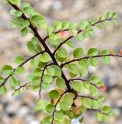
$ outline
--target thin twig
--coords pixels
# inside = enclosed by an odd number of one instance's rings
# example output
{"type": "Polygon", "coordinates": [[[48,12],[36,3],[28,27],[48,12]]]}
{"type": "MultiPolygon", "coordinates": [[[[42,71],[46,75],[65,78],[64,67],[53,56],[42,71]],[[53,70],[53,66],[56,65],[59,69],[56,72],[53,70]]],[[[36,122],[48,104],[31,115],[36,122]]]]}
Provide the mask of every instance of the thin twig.
{"type": "Polygon", "coordinates": [[[55,105],[55,109],[52,114],[52,120],[51,124],[53,124],[54,118],[54,113],[55,115],[57,105],[62,97],[67,91],[66,91],[62,94],[61,94],[58,100],[55,105]]]}
{"type": "MultiPolygon", "coordinates": [[[[42,51],[34,55],[27,59],[22,63],[20,65],[13,69],[13,72],[15,72],[16,68],[21,67],[22,66],[35,57],[45,52],[45,51],[46,50],[42,51]]],[[[5,86],[6,81],[12,76],[11,74],[7,76],[2,84],[0,84],[0,86],[1,88],[4,84],[5,86]]]]}
{"type": "Polygon", "coordinates": [[[45,71],[47,67],[52,65],[54,63],[49,63],[51,64],[47,64],[44,68],[42,72],[40,83],[40,84],[39,97],[41,100],[41,95],[42,85],[44,74],[45,71]]]}
{"type": "Polygon", "coordinates": [[[73,62],[82,60],[82,59],[95,58],[107,56],[118,57],[122,57],[122,55],[116,55],[118,54],[114,55],[112,54],[108,54],[106,55],[100,55],[92,56],[88,56],[76,59],[73,59],[60,65],[61,68],[65,65],[73,62]]]}

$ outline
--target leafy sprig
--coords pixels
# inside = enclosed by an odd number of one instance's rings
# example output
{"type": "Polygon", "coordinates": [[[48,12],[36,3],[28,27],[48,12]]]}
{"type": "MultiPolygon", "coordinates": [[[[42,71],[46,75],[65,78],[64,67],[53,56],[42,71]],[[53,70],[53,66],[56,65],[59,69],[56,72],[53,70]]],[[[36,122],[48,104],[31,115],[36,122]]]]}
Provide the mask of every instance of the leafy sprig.
{"type": "Polygon", "coordinates": [[[10,14],[15,17],[9,23],[12,28],[20,28],[20,33],[23,37],[30,33],[34,35],[27,44],[27,48],[32,57],[25,60],[23,56],[17,56],[14,58],[14,62],[19,65],[14,69],[9,65],[3,66],[2,70],[2,74],[6,76],[5,78],[0,75],[0,93],[5,94],[7,93],[6,82],[8,81],[10,87],[13,92],[12,95],[19,95],[22,88],[27,89],[32,86],[32,90],[39,93],[39,98],[36,102],[37,106],[35,109],[35,111],[43,110],[44,111],[51,114],[51,116],[47,116],[39,123],[42,124],[48,123],[51,124],[55,123],[59,124],[64,123],[69,124],[73,118],[76,118],[88,110],[96,111],[96,116],[99,121],[103,121],[107,122],[112,115],[113,117],[114,113],[109,106],[105,106],[101,107],[105,97],[99,94],[99,90],[106,90],[106,87],[99,77],[95,75],[91,76],[89,80],[82,78],[88,75],[88,66],[98,66],[99,63],[97,58],[102,58],[103,63],[108,64],[110,63],[110,57],[122,57],[122,52],[120,49],[120,54],[116,54],[113,50],[103,50],[99,55],[99,50],[95,48],[89,48],[86,56],[84,56],[84,51],[82,47],[75,48],[75,44],[71,39],[74,38],[81,42],[86,38],[93,37],[95,33],[94,26],[101,30],[102,28],[101,22],[108,26],[111,20],[117,26],[116,16],[118,15],[114,12],[107,12],[105,16],[101,15],[98,21],[94,21],[92,18],[87,21],[83,20],[78,24],[74,22],[70,22],[66,21],[62,22],[55,20],[52,27],[48,25],[45,18],[37,12],[35,10],[29,3],[25,3],[21,5],[21,0],[3,0],[3,4],[9,4],[15,9],[10,11],[10,14]],[[20,80],[16,79],[16,74],[20,75],[24,74],[25,70],[24,65],[29,61],[34,69],[33,73],[26,76],[27,83],[20,86],[20,80]],[[46,101],[42,100],[41,95],[41,89],[45,90],[50,89],[48,95],[50,100],[46,101]],[[69,55],[67,51],[62,45],[67,44],[70,48],[74,48],[72,52],[73,59],[71,59],[67,56],[69,55]],[[47,35],[43,38],[38,32],[38,28],[42,28],[47,31],[47,35]],[[86,90],[89,90],[89,95],[85,95],[81,94],[86,90]],[[56,82],[56,86],[51,91],[51,87],[54,82],[56,82]],[[47,43],[48,41],[53,48],[53,51],[50,50],[49,44],[47,43]],[[67,73],[63,70],[66,69],[69,74],[69,78],[67,77],[67,73]]]}

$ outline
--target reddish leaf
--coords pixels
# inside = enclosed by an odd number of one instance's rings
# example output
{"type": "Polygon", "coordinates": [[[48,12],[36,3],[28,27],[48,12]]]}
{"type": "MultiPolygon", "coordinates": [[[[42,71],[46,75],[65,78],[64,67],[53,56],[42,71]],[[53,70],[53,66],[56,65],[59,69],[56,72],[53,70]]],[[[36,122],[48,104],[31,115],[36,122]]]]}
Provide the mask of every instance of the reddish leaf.
{"type": "Polygon", "coordinates": [[[67,38],[68,36],[68,32],[66,31],[60,31],[60,33],[59,33],[61,38],[67,38]]]}
{"type": "Polygon", "coordinates": [[[120,55],[122,55],[122,48],[120,51],[120,55]]]}
{"type": "Polygon", "coordinates": [[[99,88],[104,91],[105,89],[106,91],[106,86],[104,85],[99,88]]]}

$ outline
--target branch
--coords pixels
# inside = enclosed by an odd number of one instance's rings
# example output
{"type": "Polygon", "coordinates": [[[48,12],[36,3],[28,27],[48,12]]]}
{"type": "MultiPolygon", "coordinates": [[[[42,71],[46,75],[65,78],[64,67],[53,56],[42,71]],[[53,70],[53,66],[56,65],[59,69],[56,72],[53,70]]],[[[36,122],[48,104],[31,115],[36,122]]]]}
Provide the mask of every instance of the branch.
{"type": "MultiPolygon", "coordinates": [[[[45,50],[43,51],[38,53],[25,60],[25,61],[15,68],[14,69],[14,73],[16,69],[17,68],[23,66],[23,65],[35,57],[45,52],[45,50]]],[[[2,84],[0,84],[0,86],[1,88],[4,84],[5,86],[6,81],[12,76],[11,74],[7,76],[2,84]]]]}
{"type": "MultiPolygon", "coordinates": [[[[32,30],[34,33],[34,34],[38,39],[45,49],[48,54],[49,54],[53,61],[55,65],[59,66],[55,58],[50,50],[47,46],[44,41],[40,36],[35,27],[33,27],[33,26],[30,22],[30,26],[29,26],[32,30]]],[[[17,6],[10,3],[11,6],[16,10],[18,10],[22,12],[22,18],[26,20],[28,20],[28,19],[24,14],[17,6]]],[[[62,70],[62,76],[64,79],[68,90],[71,91],[71,88],[62,70]]]]}
{"type": "Polygon", "coordinates": [[[91,57],[91,58],[95,58],[107,56],[120,57],[122,57],[122,55],[118,55],[109,54],[105,55],[100,55],[92,56],[88,56],[76,59],[71,60],[60,65],[61,69],[64,65],[71,63],[71,62],[80,61],[82,59],[87,59],[91,57]]]}
{"type": "MultiPolygon", "coordinates": [[[[67,42],[65,41],[67,41],[74,37],[75,36],[70,36],[70,37],[66,39],[66,40],[61,43],[60,43],[58,47],[54,50],[53,55],[55,55],[56,51],[65,43],[67,42]]],[[[111,20],[113,18],[107,19],[107,18],[101,21],[99,21],[91,25],[92,26],[94,26],[99,23],[103,22],[107,20],[111,20]]],[[[79,31],[78,32],[77,34],[78,34],[84,31],[84,30],[75,29],[79,31]]],[[[62,30],[56,32],[54,33],[58,33],[62,30]]],[[[48,35],[44,40],[49,37],[48,35]]],[[[69,30],[70,29],[67,29],[63,31],[69,30]]]]}
{"type": "Polygon", "coordinates": [[[19,90],[24,87],[28,84],[30,83],[26,83],[26,84],[20,86],[19,88],[15,89],[14,93],[15,92],[18,90],[19,90]]]}
{"type": "Polygon", "coordinates": [[[67,91],[66,91],[62,94],[61,94],[58,100],[55,105],[55,109],[52,114],[52,120],[51,124],[53,124],[54,118],[54,113],[55,115],[57,105],[62,97],[67,91]]]}
{"type": "MultiPolygon", "coordinates": [[[[108,19],[106,17],[106,19],[96,22],[90,26],[94,26],[99,23],[103,22],[107,20],[112,20],[112,18],[108,19]]],[[[61,31],[68,31],[70,29],[64,29],[66,30],[61,30],[53,32],[55,34],[59,33],[61,31]]],[[[45,43],[46,41],[49,37],[49,35],[47,35],[43,40],[45,43]]],[[[81,30],[77,29],[76,30],[83,32],[81,30]]],[[[79,31],[78,33],[80,33],[79,31]]]]}
{"type": "Polygon", "coordinates": [[[88,96],[78,95],[78,97],[83,97],[92,99],[96,100],[98,99],[88,96]]]}
{"type": "Polygon", "coordinates": [[[74,79],[69,79],[69,83],[70,81],[79,80],[83,82],[85,81],[89,81],[90,83],[90,84],[95,86],[95,87],[99,89],[99,87],[95,84],[91,82],[89,80],[78,78],[72,78],[74,79]]]}
{"type": "Polygon", "coordinates": [[[102,110],[96,109],[88,109],[86,110],[91,110],[99,112],[101,112],[101,113],[106,115],[109,116],[107,113],[102,112],[102,110]]]}
{"type": "Polygon", "coordinates": [[[40,82],[40,88],[39,93],[39,97],[41,100],[41,96],[42,84],[44,73],[47,67],[52,65],[54,63],[49,63],[51,64],[47,64],[44,68],[42,72],[42,74],[40,82]]]}

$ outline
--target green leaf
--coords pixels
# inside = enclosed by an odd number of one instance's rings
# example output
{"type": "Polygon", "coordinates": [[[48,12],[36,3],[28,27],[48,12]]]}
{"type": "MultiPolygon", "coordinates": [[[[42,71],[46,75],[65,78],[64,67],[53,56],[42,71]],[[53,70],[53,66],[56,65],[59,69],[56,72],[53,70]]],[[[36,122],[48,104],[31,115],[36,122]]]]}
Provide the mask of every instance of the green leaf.
{"type": "Polygon", "coordinates": [[[34,47],[34,46],[30,40],[27,44],[27,47],[30,52],[30,53],[34,54],[38,53],[37,52],[34,47]]]}
{"type": "Polygon", "coordinates": [[[91,86],[90,82],[86,81],[85,81],[81,84],[83,84],[83,88],[84,87],[87,89],[89,89],[90,85],[91,86]]]}
{"type": "Polygon", "coordinates": [[[48,94],[51,99],[57,99],[59,96],[59,92],[57,90],[53,90],[48,93],[48,94]]]}
{"type": "Polygon", "coordinates": [[[74,59],[75,58],[79,58],[83,56],[84,52],[82,48],[76,48],[73,52],[74,59]]]}
{"type": "Polygon", "coordinates": [[[29,27],[30,23],[28,20],[24,20],[23,24],[24,26],[25,27],[29,27]]]}
{"type": "Polygon", "coordinates": [[[96,76],[92,76],[90,79],[91,82],[98,83],[100,80],[100,78],[96,76]]]}
{"type": "Polygon", "coordinates": [[[88,74],[88,69],[84,68],[79,68],[79,73],[81,77],[83,76],[87,76],[88,74]]]}
{"type": "Polygon", "coordinates": [[[113,19],[112,20],[113,24],[118,25],[118,24],[117,20],[113,19]]]}
{"type": "Polygon", "coordinates": [[[108,21],[104,21],[103,23],[108,26],[110,25],[110,22],[108,21]]]}
{"type": "Polygon", "coordinates": [[[72,84],[72,88],[76,91],[80,92],[81,90],[81,83],[77,81],[73,81],[72,84]]]}
{"type": "Polygon", "coordinates": [[[99,109],[101,106],[100,102],[96,100],[92,100],[92,108],[95,109],[99,109]]]}
{"type": "Polygon", "coordinates": [[[51,67],[55,70],[55,76],[61,77],[62,73],[61,68],[60,67],[56,65],[52,65],[51,67]]]}
{"type": "Polygon", "coordinates": [[[69,32],[71,36],[76,36],[78,32],[76,29],[70,29],[69,32]]]}
{"type": "MultiPolygon", "coordinates": [[[[91,37],[94,36],[94,32],[95,34],[93,27],[89,25],[87,27],[86,25],[86,29],[85,27],[87,35],[91,37]]],[[[85,32],[84,31],[84,33],[85,33],[85,32]]]]}
{"type": "Polygon", "coordinates": [[[52,120],[52,116],[46,116],[44,119],[44,124],[51,124],[52,120]]]}
{"type": "Polygon", "coordinates": [[[54,21],[53,26],[55,31],[56,30],[60,30],[62,27],[62,23],[58,21],[54,21]]]}
{"type": "Polygon", "coordinates": [[[7,88],[5,86],[1,86],[3,87],[0,87],[0,94],[6,94],[7,92],[7,88]]]}
{"type": "Polygon", "coordinates": [[[97,59],[95,58],[91,58],[91,57],[88,59],[91,66],[98,66],[99,63],[97,59]]]}
{"type": "Polygon", "coordinates": [[[109,117],[108,116],[104,114],[103,116],[103,120],[104,122],[108,122],[109,121],[109,117]]]}
{"type": "Polygon", "coordinates": [[[105,55],[110,54],[110,51],[108,50],[103,50],[101,53],[101,55],[105,55]]]}
{"type": "Polygon", "coordinates": [[[65,22],[62,23],[62,29],[64,30],[69,28],[70,22],[65,21],[65,22]]]}
{"type": "Polygon", "coordinates": [[[22,37],[25,37],[26,36],[28,32],[28,28],[26,27],[25,27],[20,31],[22,32],[20,32],[22,37]]]}
{"type": "Polygon", "coordinates": [[[77,76],[77,74],[74,74],[70,72],[70,77],[73,78],[77,76]]]}
{"type": "Polygon", "coordinates": [[[59,62],[63,62],[67,59],[66,58],[62,58],[57,55],[59,54],[56,54],[56,58],[59,62]]]}
{"type": "Polygon", "coordinates": [[[101,21],[105,19],[105,18],[102,14],[99,18],[99,21],[101,21]]]}
{"type": "Polygon", "coordinates": [[[13,73],[14,72],[13,68],[9,65],[5,65],[4,67],[3,65],[2,72],[4,75],[9,75],[13,73]]]}
{"type": "Polygon", "coordinates": [[[40,83],[41,78],[38,76],[33,76],[33,79],[32,80],[34,84],[34,86],[41,84],[40,83]]]}
{"type": "Polygon", "coordinates": [[[34,82],[32,81],[34,76],[33,74],[32,74],[30,74],[26,76],[26,80],[29,82],[34,82]]]}
{"type": "Polygon", "coordinates": [[[42,74],[42,70],[40,68],[36,68],[33,73],[35,76],[41,76],[42,74]]]}
{"type": "Polygon", "coordinates": [[[49,39],[51,45],[55,47],[57,47],[60,43],[58,39],[54,40],[53,39],[49,39]]]}
{"type": "Polygon", "coordinates": [[[79,29],[85,29],[88,24],[89,26],[89,22],[87,21],[83,21],[85,20],[81,21],[79,25],[78,26],[79,29]]]}
{"type": "Polygon", "coordinates": [[[76,37],[77,40],[82,42],[84,39],[84,38],[83,34],[77,34],[76,37]]]}
{"type": "Polygon", "coordinates": [[[43,82],[42,84],[42,88],[46,90],[49,89],[50,89],[51,85],[47,82],[43,82]]]}
{"type": "Polygon", "coordinates": [[[79,66],[83,68],[87,68],[88,66],[88,61],[85,59],[80,59],[82,60],[78,61],[79,66]]]}
{"type": "Polygon", "coordinates": [[[100,81],[96,83],[98,87],[103,86],[105,84],[101,81],[100,81]]]}
{"type": "Polygon", "coordinates": [[[30,63],[33,67],[37,67],[39,63],[39,60],[37,59],[32,59],[31,61],[30,59],[30,63]]]}
{"type": "Polygon", "coordinates": [[[117,18],[117,14],[118,13],[114,12],[113,11],[112,18],[117,18]]]}
{"type": "Polygon", "coordinates": [[[17,64],[20,64],[24,62],[24,58],[21,56],[16,56],[13,61],[17,64]]]}
{"type": "Polygon", "coordinates": [[[31,42],[34,44],[32,45],[36,45],[38,42],[38,38],[34,36],[33,38],[32,36],[31,42]]]}
{"type": "Polygon", "coordinates": [[[108,64],[110,63],[110,56],[103,56],[102,59],[103,63],[108,64]]]}
{"type": "Polygon", "coordinates": [[[112,16],[112,12],[106,12],[106,16],[107,18],[111,18],[112,16]]]}
{"type": "Polygon", "coordinates": [[[49,113],[51,113],[55,110],[55,106],[53,104],[49,104],[47,105],[45,110],[49,113]]]}
{"type": "Polygon", "coordinates": [[[69,28],[72,29],[74,29],[77,25],[78,24],[74,22],[70,22],[69,28]]]}
{"type": "Polygon", "coordinates": [[[20,17],[17,17],[15,18],[9,22],[9,25],[14,28],[20,28],[24,27],[24,22],[25,20],[24,19],[20,17]]]}
{"type": "Polygon", "coordinates": [[[22,9],[25,14],[35,15],[36,13],[33,7],[29,5],[27,6],[23,6],[22,9]]]}
{"type": "Polygon", "coordinates": [[[48,53],[44,53],[40,56],[40,60],[45,63],[50,61],[51,58],[50,57],[48,53]]]}
{"type": "Polygon", "coordinates": [[[71,94],[67,94],[63,97],[63,101],[67,103],[69,104],[67,105],[72,105],[73,103],[73,98],[71,94]]]}
{"type": "Polygon", "coordinates": [[[99,92],[98,93],[98,89],[94,86],[92,84],[89,89],[90,92],[92,96],[97,96],[99,92]]]}
{"type": "Polygon", "coordinates": [[[101,30],[102,30],[102,25],[98,24],[97,23],[96,27],[101,30]]]}
{"type": "Polygon", "coordinates": [[[42,52],[42,49],[39,44],[37,44],[33,46],[36,51],[38,52],[42,52]]]}
{"type": "Polygon", "coordinates": [[[100,112],[96,112],[96,118],[100,121],[102,121],[103,117],[103,114],[100,112]]]}
{"type": "Polygon", "coordinates": [[[48,64],[40,61],[38,65],[38,67],[43,68],[48,64]]]}
{"type": "Polygon", "coordinates": [[[60,48],[58,49],[56,54],[60,57],[62,58],[66,58],[67,56],[67,50],[64,48],[60,48]]]}
{"type": "Polygon", "coordinates": [[[105,100],[103,99],[105,99],[103,95],[99,95],[98,100],[98,101],[102,101],[101,102],[105,100]]]}
{"type": "Polygon", "coordinates": [[[91,25],[95,23],[96,22],[92,19],[89,19],[89,24],[91,25]]]}
{"type": "Polygon", "coordinates": [[[38,92],[40,90],[40,86],[36,85],[33,87],[33,91],[38,92]]]}
{"type": "Polygon", "coordinates": [[[45,100],[41,100],[40,99],[39,104],[35,103],[39,106],[36,106],[36,108],[34,108],[35,113],[36,112],[40,110],[44,110],[46,106],[47,102],[45,100]]]}
{"type": "Polygon", "coordinates": [[[47,68],[45,72],[48,76],[49,75],[54,76],[55,74],[55,69],[54,71],[53,66],[52,68],[51,66],[47,68]]]}
{"type": "Polygon", "coordinates": [[[67,103],[63,101],[61,102],[60,103],[60,108],[64,111],[70,110],[69,109],[69,107],[68,103],[67,103]]]}
{"type": "Polygon", "coordinates": [[[111,117],[115,115],[115,114],[112,110],[107,114],[111,117]]]}
{"type": "Polygon", "coordinates": [[[25,70],[25,69],[22,65],[21,67],[17,67],[16,69],[16,73],[21,75],[24,74],[25,70]]]}
{"type": "Polygon", "coordinates": [[[83,98],[83,106],[85,106],[87,108],[91,108],[92,103],[91,99],[87,98],[83,98]]]}
{"type": "Polygon", "coordinates": [[[19,96],[21,92],[19,91],[21,90],[17,90],[14,94],[18,96],[18,94],[19,96]]]}
{"type": "Polygon", "coordinates": [[[1,76],[0,77],[0,84],[4,82],[5,79],[1,76]]]}
{"type": "Polygon", "coordinates": [[[65,82],[65,81],[62,77],[58,77],[56,81],[56,85],[60,88],[65,88],[66,87],[65,82]]]}
{"type": "Polygon", "coordinates": [[[62,111],[56,111],[54,117],[56,117],[54,118],[58,120],[63,119],[64,115],[62,111]]]}
{"type": "Polygon", "coordinates": [[[22,13],[21,11],[17,10],[12,10],[11,9],[10,14],[17,17],[21,17],[22,13]]]}
{"type": "Polygon", "coordinates": [[[31,20],[34,25],[35,23],[35,25],[40,27],[41,28],[47,28],[47,24],[45,18],[41,15],[35,15],[31,17],[31,20]]]}
{"type": "Polygon", "coordinates": [[[13,4],[21,5],[20,4],[20,0],[8,0],[13,4]]]}
{"type": "Polygon", "coordinates": [[[46,82],[50,83],[54,80],[53,79],[51,75],[44,75],[43,77],[43,81],[46,82]]]}
{"type": "Polygon", "coordinates": [[[14,76],[11,76],[9,79],[9,85],[14,87],[17,86],[17,81],[14,76]]]}
{"type": "MultiPolygon", "coordinates": [[[[57,40],[60,38],[59,35],[60,34],[51,33],[49,36],[50,39],[53,40],[57,40]]],[[[56,41],[58,42],[60,41],[56,41]]]]}
{"type": "Polygon", "coordinates": [[[10,2],[7,0],[3,0],[2,3],[4,5],[8,4],[10,2]]]}
{"type": "Polygon", "coordinates": [[[52,34],[52,33],[54,30],[51,26],[47,26],[46,30],[48,35],[52,34]]]}
{"type": "Polygon", "coordinates": [[[70,64],[66,66],[68,67],[67,68],[69,71],[70,72],[74,74],[78,74],[78,70],[79,70],[78,66],[75,64],[70,64]]]}
{"type": "Polygon", "coordinates": [[[98,49],[94,48],[90,48],[88,51],[87,55],[90,56],[94,56],[98,55],[98,49]]]}
{"type": "Polygon", "coordinates": [[[69,40],[65,43],[70,47],[73,48],[75,47],[75,43],[69,40]]]}
{"type": "Polygon", "coordinates": [[[102,109],[102,112],[107,113],[109,113],[111,110],[112,109],[108,106],[104,106],[102,109]]]}

